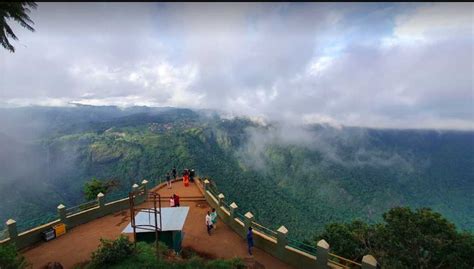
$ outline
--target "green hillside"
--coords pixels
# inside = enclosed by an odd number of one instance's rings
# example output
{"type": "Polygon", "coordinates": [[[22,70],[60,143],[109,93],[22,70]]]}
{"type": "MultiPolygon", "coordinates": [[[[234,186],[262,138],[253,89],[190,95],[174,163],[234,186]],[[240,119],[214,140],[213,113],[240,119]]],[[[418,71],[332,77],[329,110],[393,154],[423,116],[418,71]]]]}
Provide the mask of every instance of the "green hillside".
{"type": "Polygon", "coordinates": [[[169,108],[155,109],[142,107],[122,110],[114,107],[95,107],[81,106],[74,108],[35,108],[1,109],[0,123],[4,127],[0,133],[0,221],[13,217],[20,224],[29,219],[44,218],[46,212],[54,213],[59,202],[72,206],[84,201],[82,191],[84,182],[94,177],[105,180],[114,179],[121,183],[113,192],[127,192],[132,184],[145,179],[159,179],[175,165],[178,169],[194,168],[199,176],[212,178],[229,201],[235,201],[242,211],[252,210],[259,222],[274,228],[285,224],[293,238],[303,239],[323,230],[325,224],[332,222],[345,222],[359,219],[369,222],[381,221],[382,213],[395,206],[430,207],[441,213],[460,228],[473,231],[474,223],[474,132],[395,130],[379,130],[355,128],[336,129],[328,126],[287,127],[276,123],[266,126],[241,118],[226,120],[208,112],[169,108]]]}

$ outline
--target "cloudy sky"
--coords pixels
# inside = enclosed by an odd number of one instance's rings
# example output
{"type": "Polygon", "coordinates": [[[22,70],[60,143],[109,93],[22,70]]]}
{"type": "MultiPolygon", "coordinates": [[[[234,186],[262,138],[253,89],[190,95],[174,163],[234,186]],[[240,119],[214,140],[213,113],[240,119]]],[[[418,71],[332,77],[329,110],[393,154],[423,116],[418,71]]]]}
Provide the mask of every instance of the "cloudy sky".
{"type": "Polygon", "coordinates": [[[143,3],[40,3],[31,14],[36,32],[32,33],[12,23],[20,41],[13,42],[15,53],[0,49],[0,106],[46,105],[63,106],[72,102],[96,105],[140,105],[219,109],[231,115],[244,115],[302,123],[322,122],[340,125],[398,128],[474,129],[473,50],[473,29],[474,5],[470,3],[406,3],[400,4],[360,3],[197,3],[193,4],[143,3]]]}

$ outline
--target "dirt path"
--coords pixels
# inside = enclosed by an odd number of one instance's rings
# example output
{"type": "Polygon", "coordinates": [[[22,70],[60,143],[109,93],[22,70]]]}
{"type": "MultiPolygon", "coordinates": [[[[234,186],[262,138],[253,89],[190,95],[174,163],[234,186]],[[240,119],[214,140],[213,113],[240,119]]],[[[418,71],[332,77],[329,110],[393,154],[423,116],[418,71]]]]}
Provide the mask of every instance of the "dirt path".
{"type": "MultiPolygon", "coordinates": [[[[120,212],[100,218],[72,229],[65,235],[51,241],[40,243],[24,251],[23,254],[34,268],[42,268],[49,262],[55,261],[60,263],[66,268],[72,268],[76,264],[88,261],[92,252],[97,248],[100,242],[98,238],[116,239],[130,221],[128,209],[120,212]]],[[[190,210],[183,229],[184,233],[183,247],[189,247],[213,257],[220,258],[227,258],[240,257],[245,260],[250,258],[246,251],[246,242],[222,222],[218,222],[217,228],[210,237],[207,233],[205,224],[205,215],[210,206],[205,202],[181,201],[181,206],[189,206],[190,210]]],[[[163,188],[158,191],[163,197],[170,197],[174,192],[181,197],[203,197],[198,188],[193,184],[186,188],[180,181],[173,183],[172,189],[163,188]]],[[[279,260],[259,249],[254,248],[254,260],[268,269],[292,268],[279,260]]],[[[169,202],[162,202],[163,207],[169,206],[169,202]]]]}

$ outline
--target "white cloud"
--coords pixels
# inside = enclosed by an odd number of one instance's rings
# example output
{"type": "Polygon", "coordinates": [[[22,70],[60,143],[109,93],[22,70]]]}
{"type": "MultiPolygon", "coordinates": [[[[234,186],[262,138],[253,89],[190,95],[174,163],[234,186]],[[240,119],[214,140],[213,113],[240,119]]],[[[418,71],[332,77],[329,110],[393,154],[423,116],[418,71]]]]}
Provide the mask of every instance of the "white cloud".
{"type": "Polygon", "coordinates": [[[473,103],[473,48],[472,3],[387,4],[380,6],[374,4],[322,3],[209,3],[194,4],[146,3],[76,3],[70,4],[40,3],[38,10],[31,12],[37,31],[33,34],[15,25],[20,41],[16,42],[17,52],[13,54],[0,50],[0,105],[85,103],[89,104],[174,106],[219,109],[234,115],[244,115],[294,123],[320,122],[378,127],[472,128],[474,120],[473,103]]]}
{"type": "Polygon", "coordinates": [[[452,38],[456,36],[466,36],[473,35],[473,28],[474,4],[470,3],[431,3],[419,7],[413,11],[400,15],[396,17],[396,23],[392,37],[387,37],[384,41],[385,45],[407,44],[413,44],[429,42],[434,42],[440,39],[452,38]]]}

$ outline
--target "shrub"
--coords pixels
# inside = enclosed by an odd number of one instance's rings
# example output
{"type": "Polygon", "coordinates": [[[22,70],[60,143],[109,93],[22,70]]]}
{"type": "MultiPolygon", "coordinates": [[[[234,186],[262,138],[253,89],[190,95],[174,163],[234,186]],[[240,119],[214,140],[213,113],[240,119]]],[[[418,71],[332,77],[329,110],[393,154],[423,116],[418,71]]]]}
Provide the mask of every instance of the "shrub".
{"type": "Polygon", "coordinates": [[[0,245],[0,268],[3,269],[22,269],[27,267],[28,265],[25,258],[20,254],[18,252],[15,246],[11,244],[2,244],[4,245],[0,245]]]}
{"type": "Polygon", "coordinates": [[[118,239],[114,240],[100,239],[101,244],[97,250],[92,254],[92,258],[90,266],[92,268],[103,268],[117,263],[130,257],[134,253],[133,247],[133,243],[129,241],[128,237],[124,236],[120,236],[118,239]]]}

